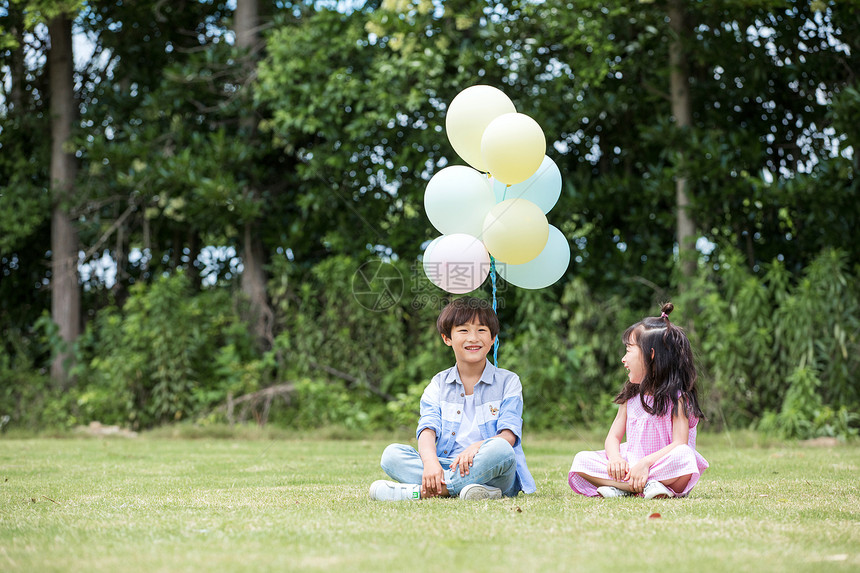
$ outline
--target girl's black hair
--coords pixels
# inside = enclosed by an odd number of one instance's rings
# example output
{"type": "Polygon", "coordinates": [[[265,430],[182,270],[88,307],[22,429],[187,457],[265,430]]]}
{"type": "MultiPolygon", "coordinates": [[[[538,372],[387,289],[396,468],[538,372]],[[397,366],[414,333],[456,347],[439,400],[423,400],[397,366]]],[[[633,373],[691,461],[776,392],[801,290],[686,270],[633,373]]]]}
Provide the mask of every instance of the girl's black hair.
{"type": "Polygon", "coordinates": [[[613,401],[621,405],[638,394],[644,410],[652,415],[663,416],[670,412],[672,416],[677,415],[679,402],[683,407],[685,416],[689,417],[704,418],[698,402],[697,377],[691,345],[683,329],[671,323],[668,316],[674,309],[673,303],[662,304],[660,317],[648,317],[626,329],[622,337],[624,345],[637,344],[641,351],[646,373],[642,384],[633,384],[628,380],[613,401]],[[650,407],[644,399],[646,395],[653,396],[653,403],[650,407]]]}

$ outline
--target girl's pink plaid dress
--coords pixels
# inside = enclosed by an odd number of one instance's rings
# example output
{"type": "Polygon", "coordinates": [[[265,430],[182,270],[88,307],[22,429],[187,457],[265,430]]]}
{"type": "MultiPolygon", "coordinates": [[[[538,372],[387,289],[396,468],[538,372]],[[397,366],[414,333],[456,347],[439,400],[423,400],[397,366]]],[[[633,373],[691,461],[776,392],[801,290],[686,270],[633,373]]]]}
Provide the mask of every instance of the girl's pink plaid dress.
{"type": "MultiPolygon", "coordinates": [[[[636,396],[627,401],[626,442],[621,444],[621,455],[631,466],[644,457],[670,444],[672,440],[672,426],[671,413],[659,417],[646,413],[640,402],[640,397],[636,396]]],[[[698,482],[702,471],[709,467],[708,462],[695,450],[697,418],[691,416],[688,444],[674,449],[652,466],[649,473],[649,480],[663,481],[691,474],[691,478],[683,492],[677,492],[677,496],[686,496],[698,482]]],[[[604,450],[579,452],[575,457],[569,475],[569,483],[572,489],[580,494],[593,497],[598,496],[596,487],[577,474],[579,472],[596,477],[611,479],[607,472],[608,459],[604,450]]],[[[652,397],[646,396],[646,401],[651,404],[652,397]]]]}

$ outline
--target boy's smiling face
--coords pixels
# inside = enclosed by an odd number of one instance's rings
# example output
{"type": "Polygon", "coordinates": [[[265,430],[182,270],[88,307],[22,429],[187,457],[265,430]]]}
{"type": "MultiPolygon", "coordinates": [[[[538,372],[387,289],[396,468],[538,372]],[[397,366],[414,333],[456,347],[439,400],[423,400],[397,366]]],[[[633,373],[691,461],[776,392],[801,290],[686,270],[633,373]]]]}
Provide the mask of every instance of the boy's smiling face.
{"type": "Polygon", "coordinates": [[[445,344],[452,347],[458,364],[484,364],[487,355],[492,348],[495,340],[487,326],[471,321],[465,324],[454,326],[451,330],[451,337],[441,334],[445,344]]]}

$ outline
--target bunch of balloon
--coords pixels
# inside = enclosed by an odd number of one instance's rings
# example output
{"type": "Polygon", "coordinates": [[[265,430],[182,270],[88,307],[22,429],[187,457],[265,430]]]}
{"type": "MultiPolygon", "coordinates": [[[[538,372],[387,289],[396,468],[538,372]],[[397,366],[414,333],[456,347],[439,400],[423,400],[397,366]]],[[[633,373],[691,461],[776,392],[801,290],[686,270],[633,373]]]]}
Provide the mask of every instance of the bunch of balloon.
{"type": "Polygon", "coordinates": [[[495,271],[509,283],[526,289],[539,289],[553,284],[563,276],[570,262],[570,246],[561,231],[549,224],[546,215],[558,201],[562,185],[561,174],[555,163],[546,154],[546,141],[542,129],[534,119],[517,111],[511,100],[499,89],[484,85],[476,85],[463,90],[450,103],[446,117],[446,131],[453,148],[469,166],[449,166],[436,173],[428,182],[424,199],[426,212],[432,224],[442,235],[431,242],[425,250],[423,260],[425,273],[432,282],[447,292],[462,294],[478,289],[490,274],[495,282],[495,271]]]}

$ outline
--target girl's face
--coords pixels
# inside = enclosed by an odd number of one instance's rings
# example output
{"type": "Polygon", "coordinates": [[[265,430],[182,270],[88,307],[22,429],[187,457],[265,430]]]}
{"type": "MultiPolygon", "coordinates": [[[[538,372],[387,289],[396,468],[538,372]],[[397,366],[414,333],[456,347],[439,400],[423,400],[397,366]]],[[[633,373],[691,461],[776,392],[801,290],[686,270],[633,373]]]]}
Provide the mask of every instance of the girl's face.
{"type": "Polygon", "coordinates": [[[626,352],[622,359],[622,362],[628,371],[628,378],[631,383],[636,384],[641,384],[645,377],[646,371],[644,360],[641,350],[637,343],[635,337],[631,337],[630,341],[626,346],[626,352]]]}

